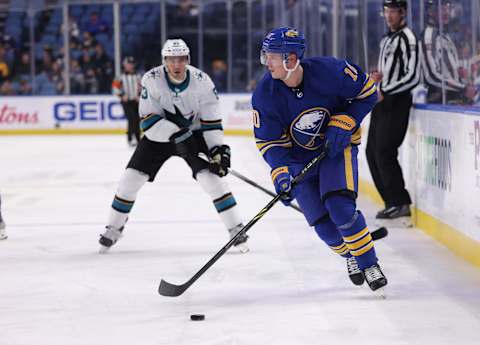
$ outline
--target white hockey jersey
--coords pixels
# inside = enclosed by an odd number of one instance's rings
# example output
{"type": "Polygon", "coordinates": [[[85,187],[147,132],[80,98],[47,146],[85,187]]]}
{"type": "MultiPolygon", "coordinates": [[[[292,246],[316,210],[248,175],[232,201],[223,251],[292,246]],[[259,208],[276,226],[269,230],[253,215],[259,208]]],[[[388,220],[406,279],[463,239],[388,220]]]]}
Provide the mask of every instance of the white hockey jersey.
{"type": "Polygon", "coordinates": [[[184,127],[188,127],[192,130],[202,130],[208,148],[223,144],[223,130],[218,107],[218,96],[214,84],[208,75],[195,67],[187,65],[186,80],[180,84],[173,84],[168,77],[165,66],[161,65],[150,70],[144,74],[141,82],[142,88],[139,105],[139,114],[141,118],[141,127],[148,139],[157,142],[168,142],[171,135],[184,127]]]}

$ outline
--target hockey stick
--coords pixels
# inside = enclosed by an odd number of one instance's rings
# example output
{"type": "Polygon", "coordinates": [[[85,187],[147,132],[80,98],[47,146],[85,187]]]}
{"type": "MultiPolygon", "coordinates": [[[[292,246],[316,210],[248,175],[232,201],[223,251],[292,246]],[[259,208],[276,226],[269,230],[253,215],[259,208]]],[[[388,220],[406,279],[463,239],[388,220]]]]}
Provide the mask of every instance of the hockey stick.
{"type": "MultiPolygon", "coordinates": [[[[223,247],[196,273],[187,281],[180,285],[170,283],[162,279],[159,286],[158,291],[160,295],[172,297],[176,297],[182,294],[199,278],[235,243],[239,236],[246,233],[255,223],[259,220],[279,201],[283,194],[278,194],[256,215],[223,247]]],[[[324,150],[320,155],[311,160],[292,181],[292,186],[295,186],[305,175],[310,169],[326,156],[326,152],[324,150]]]]}
{"type": "MultiPolygon", "coordinates": [[[[229,173],[243,181],[259,189],[269,195],[275,197],[276,195],[277,194],[263,187],[252,180],[251,180],[245,176],[231,168],[229,168],[229,173]]],[[[302,210],[297,206],[293,204],[288,205],[297,211],[303,214],[302,210]]]]}
{"type": "MultiPolygon", "coordinates": [[[[229,169],[229,173],[247,183],[259,189],[269,195],[273,197],[277,196],[276,195],[275,193],[261,186],[252,180],[251,180],[240,173],[230,168],[229,169]]],[[[373,240],[375,241],[383,238],[387,236],[388,235],[388,231],[385,227],[381,227],[377,229],[370,232],[373,240]]],[[[293,204],[288,205],[297,211],[303,214],[303,211],[297,206],[293,204]]]]}

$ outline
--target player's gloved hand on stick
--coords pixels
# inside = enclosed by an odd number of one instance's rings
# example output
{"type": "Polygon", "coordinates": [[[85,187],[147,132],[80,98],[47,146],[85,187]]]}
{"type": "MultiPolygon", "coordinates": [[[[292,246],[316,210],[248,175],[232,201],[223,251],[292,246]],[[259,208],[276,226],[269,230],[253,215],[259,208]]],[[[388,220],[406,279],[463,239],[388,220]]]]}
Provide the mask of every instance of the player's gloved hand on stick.
{"type": "Polygon", "coordinates": [[[329,157],[334,157],[340,153],[342,153],[347,146],[351,143],[351,137],[352,133],[355,128],[356,124],[356,120],[352,117],[347,115],[336,115],[332,116],[328,124],[328,127],[325,134],[326,139],[325,144],[325,148],[327,151],[329,157]]]}
{"type": "Polygon", "coordinates": [[[272,180],[274,184],[276,192],[281,195],[281,199],[280,199],[285,206],[289,206],[295,197],[294,195],[294,191],[291,184],[292,178],[291,174],[289,172],[288,167],[284,166],[272,170],[271,174],[272,180]]]}
{"type": "Polygon", "coordinates": [[[209,153],[209,171],[221,177],[222,177],[228,174],[228,169],[231,165],[230,159],[231,155],[230,147],[227,145],[223,145],[219,146],[216,146],[211,149],[209,153]]]}
{"type": "Polygon", "coordinates": [[[198,147],[195,139],[192,132],[189,128],[182,128],[177,132],[171,135],[169,139],[175,146],[176,153],[180,156],[184,158],[198,154],[198,147]]]}

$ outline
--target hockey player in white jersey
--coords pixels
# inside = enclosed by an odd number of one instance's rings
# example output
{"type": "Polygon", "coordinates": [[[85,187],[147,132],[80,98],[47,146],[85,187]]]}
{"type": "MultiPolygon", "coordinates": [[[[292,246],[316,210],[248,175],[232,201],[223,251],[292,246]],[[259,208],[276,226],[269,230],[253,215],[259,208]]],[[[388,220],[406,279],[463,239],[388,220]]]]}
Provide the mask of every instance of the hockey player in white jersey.
{"type": "MultiPolygon", "coordinates": [[[[139,106],[139,113],[144,134],[130,160],[118,186],[112,205],[106,231],[100,236],[101,252],[105,252],[121,238],[129,214],[134,204],[138,192],[147,181],[152,182],[162,165],[172,156],[181,156],[191,169],[193,177],[211,198],[216,209],[230,236],[234,236],[243,228],[234,197],[222,177],[226,175],[230,166],[230,147],[224,144],[222,121],[218,106],[218,98],[215,86],[209,76],[202,71],[190,65],[190,51],[183,39],[170,39],[165,42],[162,51],[163,64],[146,72],[142,79],[142,88],[139,106]]],[[[247,234],[241,234],[234,245],[242,252],[248,251],[247,234]]]]}

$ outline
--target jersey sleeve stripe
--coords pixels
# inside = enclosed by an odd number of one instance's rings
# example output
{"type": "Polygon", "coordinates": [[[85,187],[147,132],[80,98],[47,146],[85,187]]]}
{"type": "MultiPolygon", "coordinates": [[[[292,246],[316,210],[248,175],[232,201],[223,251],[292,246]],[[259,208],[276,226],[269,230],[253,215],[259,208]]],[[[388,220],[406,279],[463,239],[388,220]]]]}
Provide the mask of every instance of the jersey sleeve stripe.
{"type": "Polygon", "coordinates": [[[375,92],[376,90],[376,85],[373,79],[367,75],[367,78],[363,88],[357,96],[356,99],[363,99],[369,96],[375,92]]]}
{"type": "Polygon", "coordinates": [[[144,131],[145,131],[152,127],[155,124],[163,118],[160,115],[156,114],[149,114],[141,119],[140,126],[143,132],[144,131]]]}

